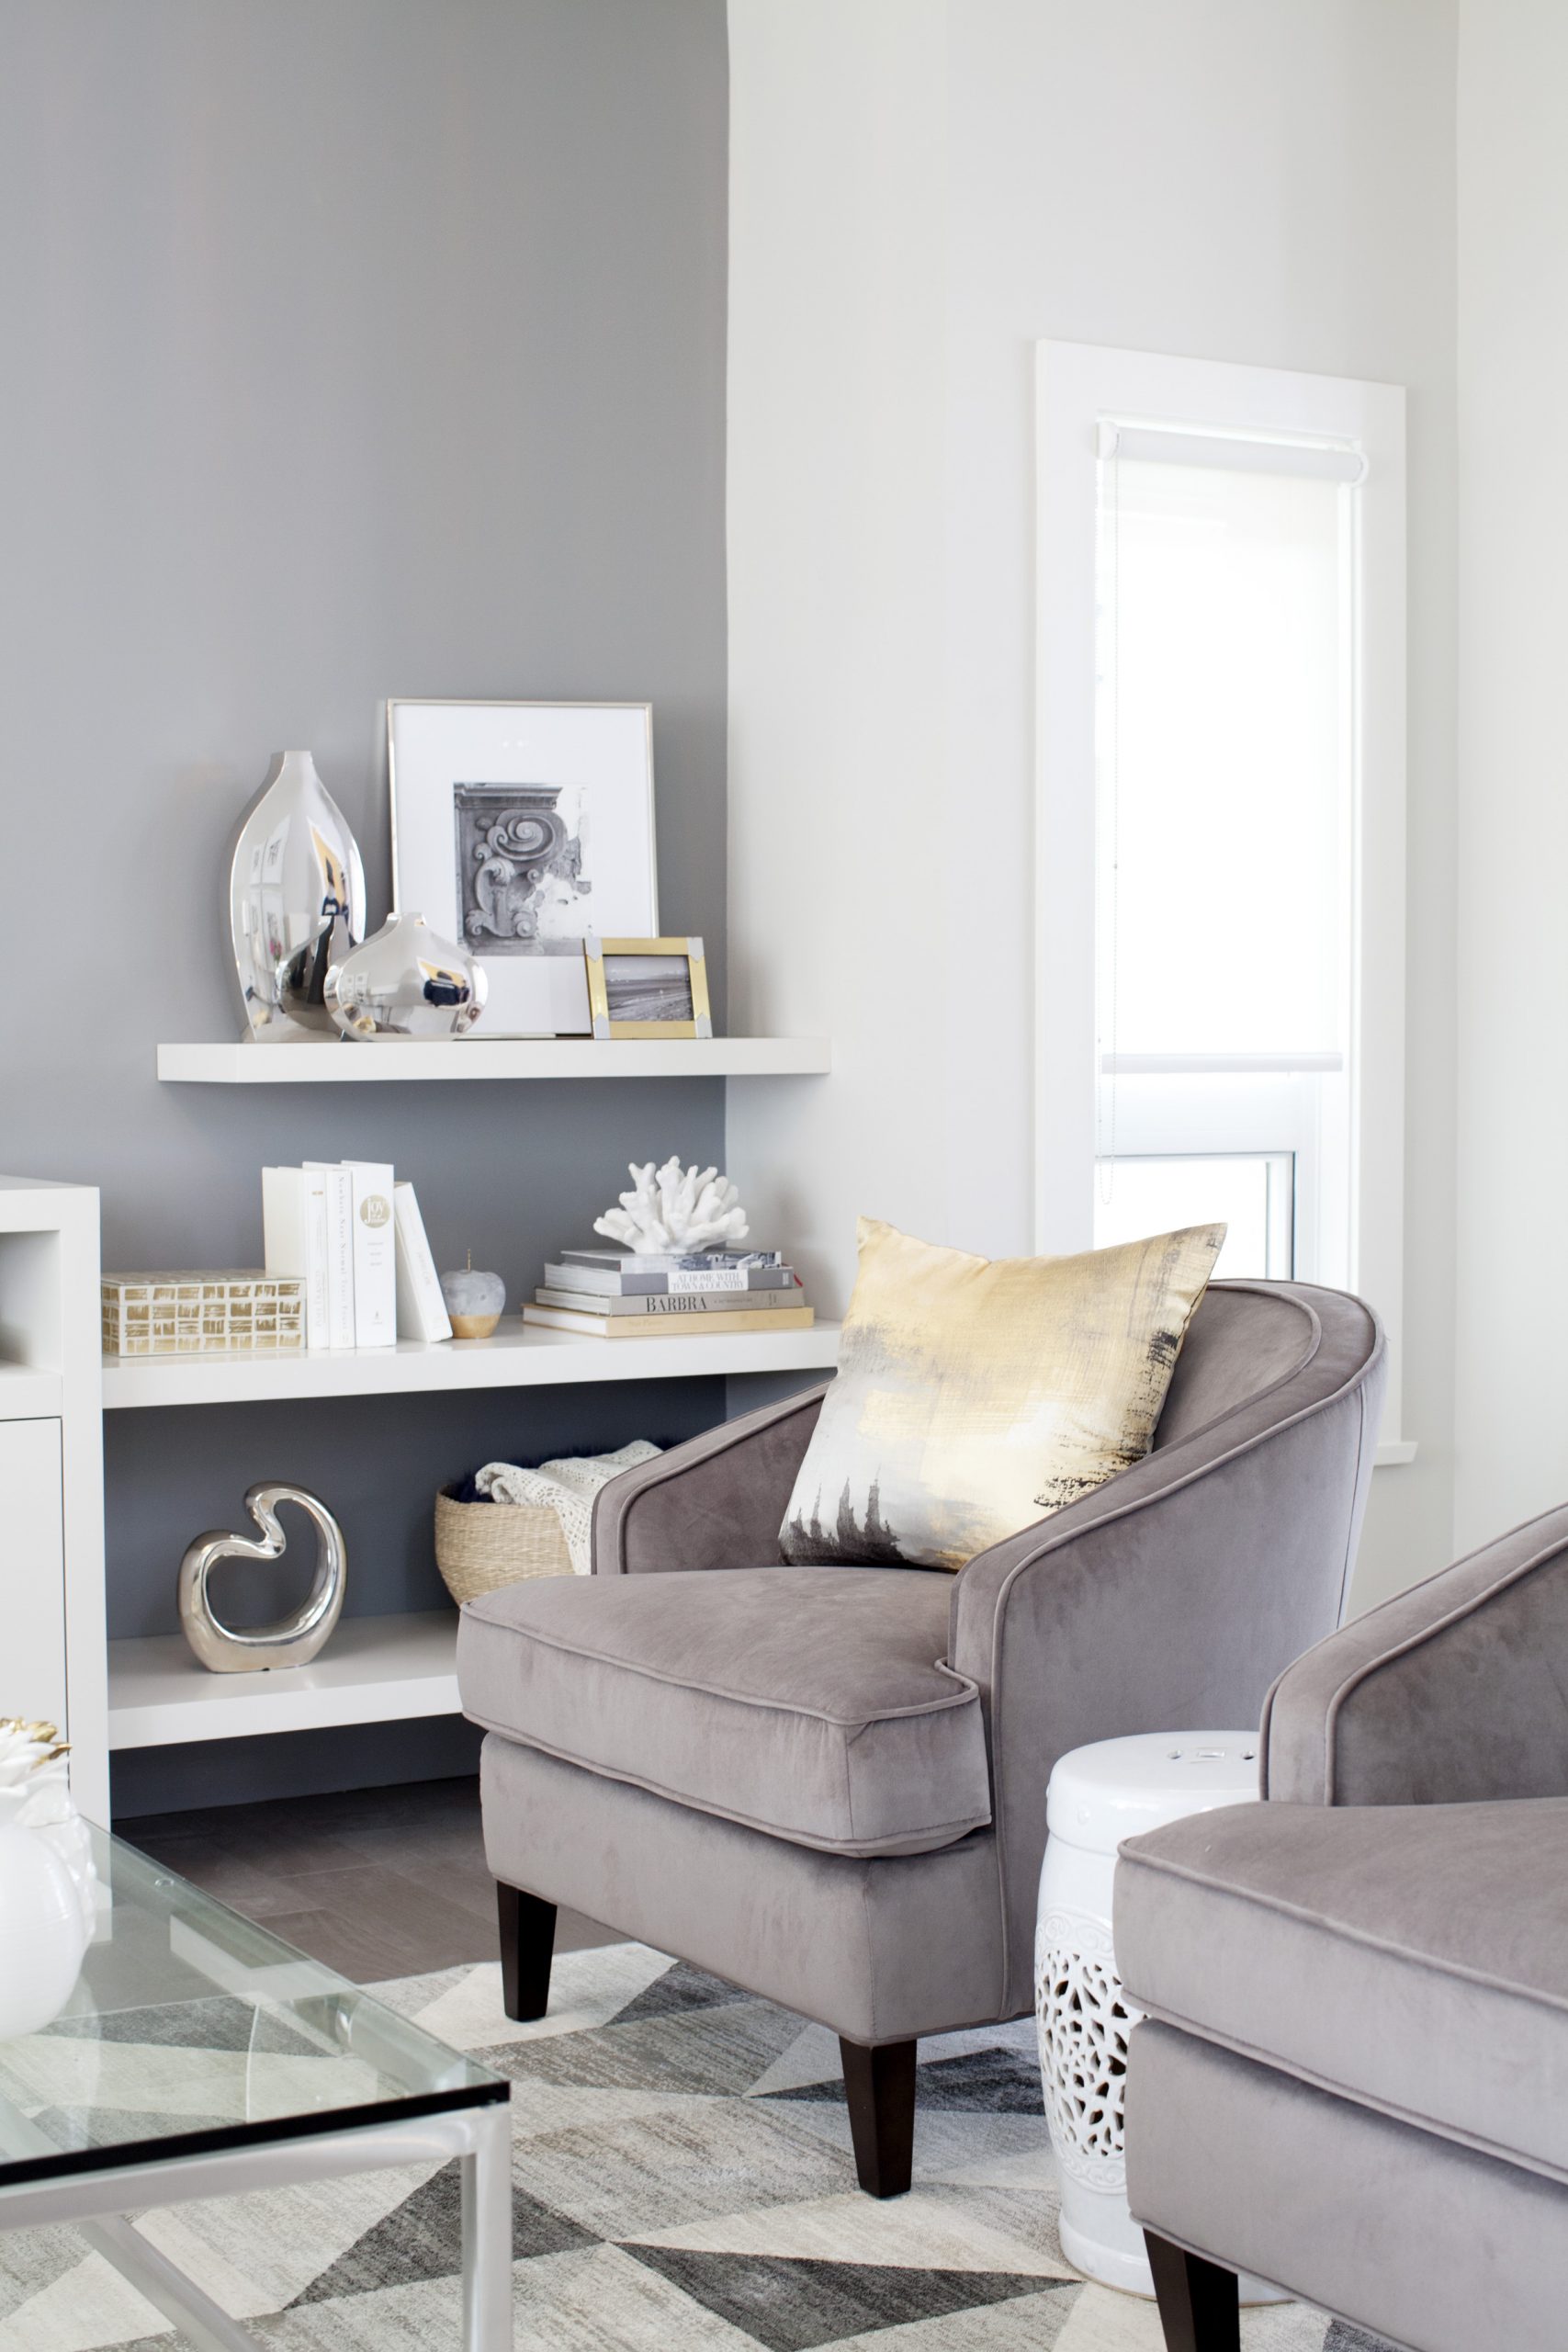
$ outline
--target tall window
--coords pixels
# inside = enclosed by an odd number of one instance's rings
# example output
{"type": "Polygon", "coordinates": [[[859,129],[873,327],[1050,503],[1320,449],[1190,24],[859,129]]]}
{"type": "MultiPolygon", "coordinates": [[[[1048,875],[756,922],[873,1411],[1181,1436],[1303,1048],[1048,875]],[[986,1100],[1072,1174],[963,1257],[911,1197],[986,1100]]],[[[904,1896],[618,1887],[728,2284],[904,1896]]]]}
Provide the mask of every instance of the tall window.
{"type": "Polygon", "coordinates": [[[1108,421],[1099,430],[1095,741],[1097,909],[1097,1243],[1124,1239],[1211,1214],[1229,1223],[1223,1273],[1348,1282],[1351,1174],[1349,1083],[1353,1046],[1355,584],[1361,455],[1314,444],[1145,430],[1108,421]]]}
{"type": "MultiPolygon", "coordinates": [[[[1040,773],[1037,1105],[1039,1237],[1043,1250],[1084,1248],[1214,1218],[1229,1227],[1221,1274],[1318,1282],[1361,1290],[1398,1336],[1403,1163],[1404,582],[1403,394],[1391,387],[1050,343],[1038,348],[1040,773]]],[[[1398,1441],[1397,1379],[1387,1422],[1398,1441]]]]}

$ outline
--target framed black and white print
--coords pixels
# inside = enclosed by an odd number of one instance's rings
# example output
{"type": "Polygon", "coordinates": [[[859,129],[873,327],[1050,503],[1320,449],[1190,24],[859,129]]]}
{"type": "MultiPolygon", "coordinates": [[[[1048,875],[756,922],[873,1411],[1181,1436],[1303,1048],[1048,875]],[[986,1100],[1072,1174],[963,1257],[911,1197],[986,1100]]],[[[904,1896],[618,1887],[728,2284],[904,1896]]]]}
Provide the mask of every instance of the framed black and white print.
{"type": "Polygon", "coordinates": [[[651,729],[649,704],[392,700],[387,706],[395,906],[401,911],[419,911],[436,931],[460,943],[483,964],[489,986],[483,1036],[586,1035],[592,1029],[582,944],[592,934],[658,934],[651,729]]]}

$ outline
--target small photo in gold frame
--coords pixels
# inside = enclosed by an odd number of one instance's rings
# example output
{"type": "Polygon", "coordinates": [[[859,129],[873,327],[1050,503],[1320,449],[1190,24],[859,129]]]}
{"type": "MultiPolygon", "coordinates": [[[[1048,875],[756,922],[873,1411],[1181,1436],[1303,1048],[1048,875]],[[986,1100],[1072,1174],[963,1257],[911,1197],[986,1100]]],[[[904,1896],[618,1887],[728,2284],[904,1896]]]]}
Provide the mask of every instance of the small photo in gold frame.
{"type": "Polygon", "coordinates": [[[713,1035],[703,937],[604,938],[589,935],[584,944],[592,1035],[607,1039],[709,1038],[713,1035]]]}

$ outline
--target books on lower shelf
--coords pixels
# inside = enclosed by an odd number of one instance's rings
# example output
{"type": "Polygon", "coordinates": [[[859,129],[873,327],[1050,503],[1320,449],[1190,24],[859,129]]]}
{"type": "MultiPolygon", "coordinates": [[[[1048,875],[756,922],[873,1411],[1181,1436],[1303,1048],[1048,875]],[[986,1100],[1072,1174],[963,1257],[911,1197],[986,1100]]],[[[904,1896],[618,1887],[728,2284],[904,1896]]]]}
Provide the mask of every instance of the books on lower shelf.
{"type": "Polygon", "coordinates": [[[313,1166],[308,1169],[269,1168],[263,1169],[265,1260],[267,1272],[294,1273],[304,1279],[306,1344],[310,1350],[332,1345],[328,1295],[328,1216],[326,1202],[327,1170],[313,1166]]]}
{"type": "Polygon", "coordinates": [[[676,1325],[732,1335],[746,1331],[810,1329],[814,1319],[797,1276],[776,1251],[672,1253],[636,1253],[614,1250],[563,1250],[545,1267],[545,1280],[524,1312],[524,1321],[608,1338],[646,1337],[676,1325]]]}
{"type": "MultiPolygon", "coordinates": [[[[310,1344],[338,1349],[351,1348],[355,1342],[354,1259],[352,1227],[352,1178],[345,1165],[308,1161],[299,1174],[320,1180],[320,1213],[324,1222],[324,1290],[322,1302],[328,1334],[324,1341],[312,1340],[310,1344]]],[[[271,1171],[292,1179],[296,1170],[271,1171]]],[[[311,1199],[315,1199],[315,1187],[310,1187],[311,1199]]]]}
{"type": "MultiPolygon", "coordinates": [[[[524,1322],[613,1340],[671,1336],[671,1326],[668,1318],[612,1316],[533,1304],[523,1306],[524,1322]]],[[[750,1331],[807,1329],[815,1323],[814,1310],[808,1305],[773,1309],[750,1310],[706,1321],[682,1320],[678,1327],[682,1336],[694,1336],[697,1331],[729,1336],[750,1331]]]]}
{"type": "Polygon", "coordinates": [[[805,1302],[797,1285],[793,1291],[635,1295],[626,1295],[587,1292],[548,1282],[535,1292],[538,1305],[593,1314],[670,1320],[723,1317],[731,1320],[737,1312],[775,1311],[796,1308],[805,1302]]]}
{"type": "Polygon", "coordinates": [[[640,1255],[616,1250],[566,1250],[544,1269],[546,1284],[556,1289],[604,1294],[611,1296],[723,1294],[798,1289],[798,1279],[777,1252],[640,1255]]]}
{"type": "Polygon", "coordinates": [[[394,1226],[397,1336],[433,1343],[453,1338],[453,1331],[412,1183],[403,1179],[394,1182],[392,1194],[394,1226]]]}
{"type": "Polygon", "coordinates": [[[399,1338],[430,1340],[452,1337],[412,1185],[396,1182],[390,1164],[306,1162],[302,1167],[263,1170],[263,1194],[265,1261],[268,1273],[299,1275],[304,1283],[307,1345],[311,1349],[392,1346],[399,1338]]]}
{"type": "Polygon", "coordinates": [[[394,1171],[390,1163],[345,1162],[351,1180],[351,1228],[353,1239],[354,1301],[354,1343],[358,1348],[395,1344],[398,1334],[396,1306],[393,1203],[394,1171]]]}

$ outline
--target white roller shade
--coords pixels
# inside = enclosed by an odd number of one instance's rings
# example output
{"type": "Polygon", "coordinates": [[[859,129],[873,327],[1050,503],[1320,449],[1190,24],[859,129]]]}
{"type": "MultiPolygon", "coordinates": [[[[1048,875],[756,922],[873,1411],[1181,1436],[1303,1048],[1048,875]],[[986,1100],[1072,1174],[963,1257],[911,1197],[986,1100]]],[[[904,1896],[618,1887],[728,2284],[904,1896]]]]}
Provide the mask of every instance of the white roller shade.
{"type": "Polygon", "coordinates": [[[1360,451],[1348,447],[1216,433],[1213,434],[1102,423],[1099,429],[1098,454],[1102,458],[1226,469],[1231,472],[1280,473],[1359,485],[1367,476],[1367,460],[1360,451]]]}

